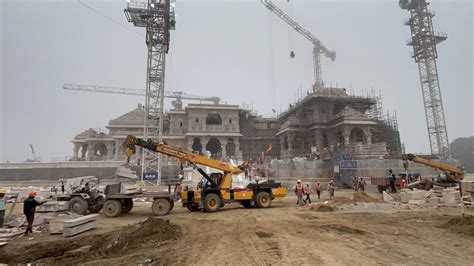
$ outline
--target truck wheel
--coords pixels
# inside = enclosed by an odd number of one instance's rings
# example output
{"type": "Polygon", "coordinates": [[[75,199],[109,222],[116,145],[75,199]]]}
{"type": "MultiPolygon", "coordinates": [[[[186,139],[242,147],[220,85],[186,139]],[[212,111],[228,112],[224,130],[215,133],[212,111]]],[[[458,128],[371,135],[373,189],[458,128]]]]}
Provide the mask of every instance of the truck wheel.
{"type": "Polygon", "coordinates": [[[121,214],[122,213],[128,213],[132,210],[133,206],[133,200],[131,198],[127,198],[126,200],[125,198],[122,204],[121,214]]]}
{"type": "Polygon", "coordinates": [[[193,203],[187,203],[186,206],[189,211],[193,212],[198,211],[200,210],[198,205],[193,203]]]}
{"type": "Polygon", "coordinates": [[[73,196],[69,201],[69,211],[82,215],[85,215],[87,212],[88,208],[88,204],[86,200],[79,196],[73,196]]]}
{"type": "Polygon", "coordinates": [[[221,206],[220,202],[220,198],[217,194],[213,193],[211,193],[205,196],[203,206],[204,204],[204,210],[208,212],[214,212],[218,210],[221,206]]]}
{"type": "Polygon", "coordinates": [[[171,211],[171,204],[169,200],[164,198],[158,198],[154,200],[152,204],[152,213],[156,216],[163,216],[167,214],[171,211]]]}
{"type": "Polygon", "coordinates": [[[121,200],[106,200],[103,208],[103,212],[105,216],[110,218],[112,217],[116,217],[120,215],[122,209],[122,205],[120,201],[121,200]]]}
{"type": "Polygon", "coordinates": [[[104,204],[104,198],[102,196],[98,196],[100,197],[96,198],[94,203],[89,205],[88,210],[92,213],[97,213],[103,208],[104,204]]]}
{"type": "Polygon", "coordinates": [[[244,200],[246,201],[242,201],[242,206],[245,208],[253,208],[254,206],[254,205],[253,201],[249,200],[244,200]]]}
{"type": "Polygon", "coordinates": [[[259,191],[256,197],[256,203],[257,207],[262,208],[267,208],[271,206],[271,202],[272,200],[271,195],[267,192],[263,191],[259,191]]]}

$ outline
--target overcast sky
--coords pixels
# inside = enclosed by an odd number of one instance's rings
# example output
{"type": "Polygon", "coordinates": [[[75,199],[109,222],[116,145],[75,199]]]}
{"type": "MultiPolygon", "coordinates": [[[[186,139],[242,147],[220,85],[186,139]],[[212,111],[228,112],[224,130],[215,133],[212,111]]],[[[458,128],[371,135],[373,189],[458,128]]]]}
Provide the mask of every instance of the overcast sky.
{"type": "MultiPolygon", "coordinates": [[[[24,161],[28,155],[28,144],[32,143],[44,161],[72,155],[72,137],[89,128],[104,128],[108,121],[133,109],[143,101],[142,97],[90,93],[61,90],[62,83],[92,84],[143,89],[145,84],[146,52],[143,29],[128,25],[123,12],[127,1],[102,1],[82,0],[88,7],[77,1],[16,1],[0,0],[0,89],[0,161],[24,161]]],[[[250,103],[262,115],[272,115],[272,109],[283,110],[294,100],[297,88],[308,89],[313,82],[312,47],[310,43],[289,28],[258,1],[220,1],[178,0],[176,5],[177,15],[177,28],[172,33],[171,49],[168,55],[166,89],[207,96],[217,96],[232,104],[250,103]],[[295,50],[296,58],[290,59],[289,52],[295,50]]],[[[293,0],[275,2],[316,36],[330,49],[338,52],[335,63],[322,57],[323,80],[329,85],[351,88],[357,95],[373,90],[380,91],[384,99],[384,108],[397,113],[402,141],[409,152],[430,152],[417,65],[410,56],[411,48],[405,44],[409,36],[409,28],[403,24],[409,13],[399,8],[397,0],[346,1],[293,0]]],[[[473,56],[473,5],[471,0],[432,0],[430,8],[436,11],[434,19],[435,31],[448,32],[448,40],[438,46],[438,68],[450,140],[474,135],[473,56]]]]}

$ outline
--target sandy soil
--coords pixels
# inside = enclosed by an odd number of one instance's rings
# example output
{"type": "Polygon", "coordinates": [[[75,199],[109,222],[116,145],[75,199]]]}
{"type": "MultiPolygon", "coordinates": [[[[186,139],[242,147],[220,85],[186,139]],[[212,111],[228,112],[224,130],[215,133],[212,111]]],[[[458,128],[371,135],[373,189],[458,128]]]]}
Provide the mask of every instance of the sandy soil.
{"type": "Polygon", "coordinates": [[[34,240],[23,236],[0,249],[0,262],[39,262],[49,264],[132,264],[145,262],[151,264],[203,265],[211,264],[238,265],[339,264],[363,265],[370,264],[430,264],[469,265],[474,261],[474,209],[467,209],[468,217],[460,221],[459,208],[447,207],[420,207],[397,204],[383,210],[371,210],[378,202],[379,195],[371,194],[373,198],[357,195],[355,205],[349,190],[338,195],[345,197],[330,201],[326,205],[331,208],[318,208],[326,199],[314,202],[312,206],[298,207],[294,196],[287,197],[284,201],[274,202],[271,209],[244,209],[236,204],[229,205],[217,213],[190,212],[178,206],[163,220],[158,218],[147,220],[151,212],[149,203],[138,203],[130,214],[111,219],[101,216],[98,227],[92,231],[67,239],[60,236],[49,235],[45,232],[33,234],[34,240]],[[86,253],[69,255],[64,252],[88,245],[93,247],[86,253]],[[338,211],[338,207],[348,205],[361,206],[363,211],[338,211]]]}

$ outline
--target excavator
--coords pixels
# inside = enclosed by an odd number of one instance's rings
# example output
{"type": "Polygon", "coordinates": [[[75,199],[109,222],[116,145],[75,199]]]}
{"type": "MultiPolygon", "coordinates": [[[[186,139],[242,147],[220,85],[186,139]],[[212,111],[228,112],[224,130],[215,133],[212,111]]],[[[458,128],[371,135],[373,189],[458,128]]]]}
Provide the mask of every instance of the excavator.
{"type": "Polygon", "coordinates": [[[271,206],[272,200],[284,198],[288,192],[287,188],[281,186],[281,183],[277,183],[272,180],[262,180],[258,182],[248,184],[247,188],[232,188],[233,175],[237,175],[242,173],[242,169],[229,163],[213,159],[162,143],[157,143],[150,140],[144,140],[129,134],[126,139],[127,151],[127,164],[130,158],[136,151],[136,146],[140,146],[146,149],[174,157],[194,165],[202,177],[196,188],[190,188],[184,189],[181,193],[182,205],[190,211],[194,211],[203,210],[207,212],[213,212],[217,211],[226,204],[234,202],[240,203],[246,208],[267,208],[271,206]],[[223,172],[214,173],[208,174],[197,165],[203,165],[223,172]]]}
{"type": "MultiPolygon", "coordinates": [[[[454,183],[457,183],[464,179],[464,169],[460,167],[454,166],[447,164],[429,160],[413,154],[403,154],[402,159],[404,162],[411,161],[425,165],[439,170],[444,173],[439,175],[437,180],[434,184],[442,186],[447,186],[454,183]]],[[[408,168],[406,164],[405,168],[408,168]]]]}

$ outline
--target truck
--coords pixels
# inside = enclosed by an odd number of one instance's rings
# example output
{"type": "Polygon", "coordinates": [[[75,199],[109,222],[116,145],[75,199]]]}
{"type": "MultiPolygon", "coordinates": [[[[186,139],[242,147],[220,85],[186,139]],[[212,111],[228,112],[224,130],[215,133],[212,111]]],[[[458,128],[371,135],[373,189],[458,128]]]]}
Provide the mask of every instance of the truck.
{"type": "Polygon", "coordinates": [[[84,215],[88,213],[97,213],[104,207],[104,197],[103,192],[98,189],[99,178],[94,176],[84,176],[68,179],[61,179],[61,193],[51,195],[52,198],[58,201],[67,201],[68,209],[70,211],[79,214],[84,215]]]}
{"type": "Polygon", "coordinates": [[[127,151],[127,164],[130,158],[136,151],[136,146],[180,159],[194,165],[202,177],[200,181],[196,187],[187,187],[181,192],[182,206],[187,208],[190,211],[195,211],[202,210],[206,212],[214,212],[230,203],[240,203],[243,207],[248,208],[256,207],[259,208],[266,208],[271,207],[272,201],[276,199],[282,199],[288,194],[288,189],[279,183],[272,180],[262,180],[258,182],[253,182],[244,188],[232,188],[233,175],[238,175],[242,173],[242,169],[229,163],[207,157],[162,143],[158,143],[151,140],[144,140],[129,134],[126,139],[127,151]],[[220,172],[217,172],[208,174],[200,168],[200,165],[207,166],[220,172]]]}
{"type": "Polygon", "coordinates": [[[107,185],[105,189],[105,195],[106,199],[102,211],[105,216],[109,218],[116,217],[122,214],[129,213],[133,208],[133,200],[136,199],[143,198],[147,199],[152,198],[153,202],[151,208],[153,215],[158,216],[163,216],[168,214],[174,207],[174,197],[170,191],[166,192],[152,192],[142,191],[140,187],[136,189],[138,190],[131,192],[123,190],[125,184],[121,183],[111,184],[107,185]]]}

